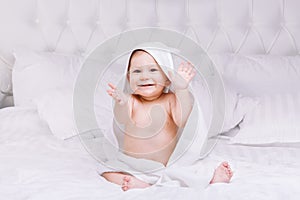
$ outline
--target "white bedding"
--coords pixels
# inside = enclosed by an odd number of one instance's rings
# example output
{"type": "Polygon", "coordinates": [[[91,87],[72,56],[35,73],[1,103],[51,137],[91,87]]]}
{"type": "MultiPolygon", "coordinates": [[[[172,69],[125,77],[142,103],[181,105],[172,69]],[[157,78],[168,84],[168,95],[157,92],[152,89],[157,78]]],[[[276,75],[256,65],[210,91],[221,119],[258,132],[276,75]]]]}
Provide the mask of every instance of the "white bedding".
{"type": "Polygon", "coordinates": [[[28,199],[33,200],[42,199],[139,199],[240,199],[300,199],[299,185],[300,181],[300,150],[299,145],[281,146],[243,146],[227,144],[226,140],[220,141],[206,160],[217,164],[224,160],[228,160],[234,171],[234,175],[230,184],[216,184],[208,186],[204,191],[197,188],[188,188],[167,186],[161,187],[155,186],[145,189],[137,189],[124,192],[119,187],[106,181],[96,173],[99,165],[87,152],[76,137],[68,140],[63,141],[54,137],[45,123],[39,120],[36,110],[16,107],[1,109],[0,112],[0,199],[28,199]]]}
{"type": "Polygon", "coordinates": [[[234,175],[231,182],[228,186],[222,188],[222,193],[233,199],[299,199],[300,195],[299,187],[300,179],[300,170],[299,172],[300,164],[300,144],[278,145],[256,146],[230,145],[228,141],[222,140],[221,139],[215,147],[213,152],[209,155],[209,159],[214,159],[218,160],[222,159],[227,160],[231,163],[234,170],[234,175]]]}

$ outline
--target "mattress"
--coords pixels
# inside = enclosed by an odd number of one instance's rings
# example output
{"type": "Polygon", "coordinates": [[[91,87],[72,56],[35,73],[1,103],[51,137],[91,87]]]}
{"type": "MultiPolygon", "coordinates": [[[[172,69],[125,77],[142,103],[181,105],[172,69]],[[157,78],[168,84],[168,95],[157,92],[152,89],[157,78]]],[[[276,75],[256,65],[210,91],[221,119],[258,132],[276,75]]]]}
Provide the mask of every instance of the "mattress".
{"type": "Polygon", "coordinates": [[[299,144],[286,145],[252,146],[230,144],[227,139],[219,139],[213,150],[204,160],[216,164],[226,159],[232,166],[234,176],[229,184],[221,183],[210,185],[204,189],[173,186],[158,186],[154,185],[145,189],[133,189],[123,193],[120,187],[104,180],[96,171],[100,165],[85,149],[77,137],[66,140],[60,140],[54,137],[46,123],[41,121],[36,110],[29,108],[10,107],[0,110],[0,184],[0,193],[1,199],[28,199],[32,200],[41,199],[154,199],[260,199],[300,199],[299,187],[300,177],[300,158],[299,154],[300,148],[299,144]]]}
{"type": "MultiPolygon", "coordinates": [[[[229,199],[295,199],[299,198],[299,191],[300,171],[298,170],[300,166],[300,158],[299,154],[300,150],[300,144],[284,144],[261,145],[236,145],[230,144],[228,140],[220,139],[217,143],[211,154],[208,157],[208,159],[217,160],[227,160],[232,166],[234,173],[231,183],[222,188],[222,194],[229,199]]],[[[214,187],[210,187],[209,191],[214,190],[214,187]]]]}

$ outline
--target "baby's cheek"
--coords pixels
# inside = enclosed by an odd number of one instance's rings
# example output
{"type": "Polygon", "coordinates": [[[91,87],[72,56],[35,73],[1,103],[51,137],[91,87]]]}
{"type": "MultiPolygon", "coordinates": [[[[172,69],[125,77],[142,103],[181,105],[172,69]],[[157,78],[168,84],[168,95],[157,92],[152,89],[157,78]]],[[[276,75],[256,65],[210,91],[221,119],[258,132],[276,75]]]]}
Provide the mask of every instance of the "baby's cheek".
{"type": "Polygon", "coordinates": [[[136,84],[130,83],[130,87],[133,92],[134,92],[138,89],[137,88],[136,84]]]}
{"type": "Polygon", "coordinates": [[[159,77],[161,78],[155,79],[157,80],[157,84],[158,83],[161,85],[166,86],[167,84],[167,80],[169,79],[165,78],[159,77]]]}

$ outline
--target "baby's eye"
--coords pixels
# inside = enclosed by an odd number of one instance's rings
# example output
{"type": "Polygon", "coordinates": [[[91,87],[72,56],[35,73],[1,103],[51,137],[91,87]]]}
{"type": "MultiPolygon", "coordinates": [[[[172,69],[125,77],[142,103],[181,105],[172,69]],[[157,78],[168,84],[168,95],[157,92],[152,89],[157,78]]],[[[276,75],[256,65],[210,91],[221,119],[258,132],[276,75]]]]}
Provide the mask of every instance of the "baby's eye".
{"type": "Polygon", "coordinates": [[[140,70],[133,70],[132,73],[140,73],[142,71],[140,70]]]}
{"type": "Polygon", "coordinates": [[[150,71],[153,72],[155,72],[159,70],[155,68],[151,68],[150,71]]]}

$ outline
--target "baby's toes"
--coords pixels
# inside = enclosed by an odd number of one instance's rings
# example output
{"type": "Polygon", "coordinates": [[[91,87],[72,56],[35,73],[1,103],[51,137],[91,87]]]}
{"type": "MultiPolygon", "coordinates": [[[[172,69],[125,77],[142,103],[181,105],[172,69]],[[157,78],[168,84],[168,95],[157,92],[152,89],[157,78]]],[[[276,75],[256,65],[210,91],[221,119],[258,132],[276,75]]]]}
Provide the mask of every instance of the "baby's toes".
{"type": "Polygon", "coordinates": [[[228,162],[226,161],[225,161],[221,163],[222,166],[226,168],[230,167],[229,166],[228,162]]]}
{"type": "Polygon", "coordinates": [[[123,182],[126,182],[128,185],[128,181],[129,183],[131,179],[130,176],[124,176],[123,178],[123,182]]]}
{"type": "Polygon", "coordinates": [[[124,176],[123,179],[122,185],[122,189],[123,191],[127,191],[129,189],[129,185],[130,177],[126,176],[124,176]]]}
{"type": "Polygon", "coordinates": [[[122,186],[122,190],[125,191],[126,191],[130,188],[127,186],[122,186]]]}
{"type": "Polygon", "coordinates": [[[228,176],[229,180],[232,178],[233,174],[234,173],[230,170],[226,170],[227,178],[228,176]]]}

